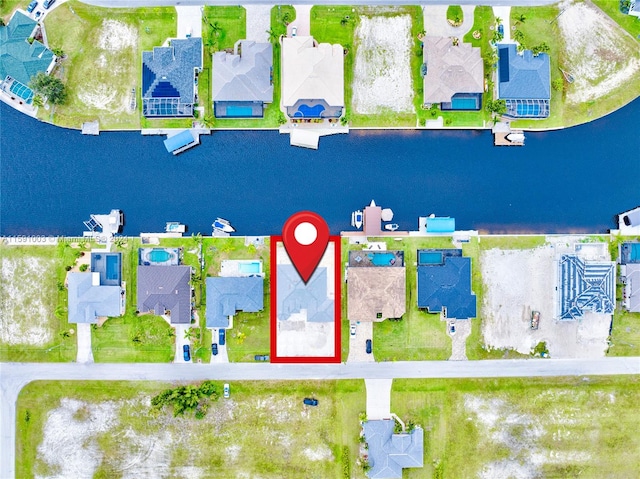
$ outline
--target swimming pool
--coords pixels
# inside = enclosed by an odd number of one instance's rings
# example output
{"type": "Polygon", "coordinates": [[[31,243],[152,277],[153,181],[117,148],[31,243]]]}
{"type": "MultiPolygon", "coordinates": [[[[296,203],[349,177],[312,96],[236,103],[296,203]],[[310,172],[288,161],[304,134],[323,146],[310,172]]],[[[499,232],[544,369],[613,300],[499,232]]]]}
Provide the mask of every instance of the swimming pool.
{"type": "Polygon", "coordinates": [[[119,256],[115,255],[106,255],[106,280],[115,280],[119,279],[119,256]]]}
{"type": "Polygon", "coordinates": [[[155,263],[163,263],[167,261],[172,257],[173,253],[170,252],[164,249],[157,249],[153,248],[148,254],[148,261],[155,263]]]}
{"type": "Polygon", "coordinates": [[[377,266],[389,266],[395,264],[395,255],[391,253],[369,253],[368,256],[372,263],[377,266]]]}
{"type": "Polygon", "coordinates": [[[640,243],[633,243],[631,244],[630,253],[630,261],[636,263],[640,263],[640,243]]]}
{"type": "Polygon", "coordinates": [[[261,267],[261,266],[260,262],[247,262],[245,263],[239,263],[238,265],[238,269],[240,273],[247,274],[256,274],[260,273],[261,267]]]}
{"type": "Polygon", "coordinates": [[[253,112],[253,108],[249,106],[226,106],[226,116],[229,117],[239,118],[244,117],[252,117],[254,116],[253,112]]]}
{"type": "Polygon", "coordinates": [[[443,264],[443,256],[441,252],[419,251],[418,265],[422,265],[443,264]]]}

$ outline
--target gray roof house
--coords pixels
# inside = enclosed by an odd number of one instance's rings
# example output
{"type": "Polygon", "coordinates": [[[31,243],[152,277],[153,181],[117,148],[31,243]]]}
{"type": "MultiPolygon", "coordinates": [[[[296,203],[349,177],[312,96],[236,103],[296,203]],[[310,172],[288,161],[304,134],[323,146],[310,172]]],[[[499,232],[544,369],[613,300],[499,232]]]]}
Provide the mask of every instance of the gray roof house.
{"type": "Polygon", "coordinates": [[[259,43],[247,40],[239,40],[234,46],[234,53],[229,53],[222,51],[214,53],[213,58],[213,79],[212,77],[214,114],[216,118],[263,118],[265,105],[273,101],[272,67],[273,63],[273,47],[271,43],[259,43]]]}
{"type": "Polygon", "coordinates": [[[629,15],[634,16],[638,18],[640,18],[640,3],[636,0],[631,0],[628,12],[629,15]]]}
{"type": "Polygon", "coordinates": [[[551,91],[550,68],[550,57],[545,53],[534,56],[532,50],[524,50],[520,55],[517,51],[515,44],[499,44],[498,49],[499,60],[498,65],[498,98],[506,100],[507,110],[505,116],[516,118],[547,118],[549,114],[551,91]]]}
{"type": "Polygon", "coordinates": [[[206,277],[206,291],[207,295],[206,314],[206,323],[208,328],[229,328],[229,317],[235,315],[237,311],[252,312],[258,312],[263,310],[264,280],[261,276],[248,276],[246,277],[206,277]]]}
{"type": "Polygon", "coordinates": [[[417,427],[410,433],[394,434],[395,420],[375,420],[365,422],[363,426],[365,439],[368,445],[368,459],[371,469],[367,472],[367,476],[372,479],[387,479],[402,478],[402,469],[411,467],[415,468],[424,466],[423,453],[424,432],[422,428],[417,427]]]}
{"type": "Polygon", "coordinates": [[[140,313],[151,312],[157,315],[170,315],[171,324],[189,324],[191,320],[191,288],[190,284],[191,266],[149,266],[139,265],[137,271],[137,308],[140,313]]]}
{"type": "Polygon", "coordinates": [[[203,65],[202,52],[202,38],[192,38],[183,39],[172,39],[169,47],[154,47],[153,51],[145,51],[142,55],[142,93],[143,113],[144,117],[193,117],[193,105],[196,101],[197,93],[196,72],[200,71],[203,65]]]}
{"type": "Polygon", "coordinates": [[[482,105],[481,96],[484,91],[484,67],[480,49],[469,44],[461,43],[454,45],[451,37],[425,37],[423,41],[423,55],[426,72],[423,80],[424,104],[442,104],[442,109],[471,110],[480,109],[482,105]]]}
{"type": "Polygon", "coordinates": [[[327,298],[327,267],[318,267],[306,285],[302,280],[292,264],[277,264],[277,302],[278,320],[286,320],[293,314],[298,313],[303,309],[307,310],[307,322],[334,322],[334,300],[327,298]]]}
{"type": "Polygon", "coordinates": [[[34,40],[30,43],[27,39],[32,38],[37,27],[37,22],[17,10],[7,25],[0,26],[0,88],[13,98],[30,104],[34,96],[34,92],[28,87],[31,78],[40,72],[49,74],[55,65],[55,55],[41,42],[34,40]]]}

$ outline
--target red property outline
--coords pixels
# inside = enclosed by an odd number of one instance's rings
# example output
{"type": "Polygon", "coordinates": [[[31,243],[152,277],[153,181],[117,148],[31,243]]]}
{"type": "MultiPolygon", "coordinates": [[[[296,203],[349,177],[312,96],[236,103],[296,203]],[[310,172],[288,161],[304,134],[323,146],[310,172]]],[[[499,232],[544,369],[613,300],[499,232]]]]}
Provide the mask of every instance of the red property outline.
{"type": "Polygon", "coordinates": [[[271,298],[270,313],[270,363],[341,363],[341,265],[341,240],[340,236],[330,236],[328,241],[334,243],[334,272],[335,276],[334,283],[335,292],[334,309],[334,323],[335,327],[334,342],[334,355],[317,357],[310,356],[298,357],[286,357],[278,356],[277,351],[277,264],[276,259],[278,243],[282,243],[282,236],[270,236],[270,294],[271,298]]]}

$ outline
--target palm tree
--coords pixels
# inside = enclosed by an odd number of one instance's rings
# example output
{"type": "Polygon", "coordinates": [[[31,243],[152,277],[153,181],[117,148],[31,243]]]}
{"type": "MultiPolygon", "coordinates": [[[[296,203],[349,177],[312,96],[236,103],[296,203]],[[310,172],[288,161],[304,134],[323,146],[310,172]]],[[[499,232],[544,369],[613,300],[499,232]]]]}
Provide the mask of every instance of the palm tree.
{"type": "Polygon", "coordinates": [[[268,35],[269,42],[273,44],[277,44],[279,36],[271,27],[270,29],[266,30],[266,32],[268,35]]]}
{"type": "Polygon", "coordinates": [[[524,23],[526,19],[526,16],[524,14],[520,14],[518,18],[519,22],[524,23]]]}
{"type": "Polygon", "coordinates": [[[217,37],[219,36],[222,29],[217,21],[216,20],[213,24],[209,24],[214,35],[217,37]]]}
{"type": "Polygon", "coordinates": [[[498,24],[498,25],[502,23],[502,19],[500,17],[496,17],[495,20],[496,24],[498,24]]]}
{"type": "Polygon", "coordinates": [[[44,104],[43,98],[39,95],[36,95],[33,97],[32,104],[35,107],[42,107],[44,104]]]}

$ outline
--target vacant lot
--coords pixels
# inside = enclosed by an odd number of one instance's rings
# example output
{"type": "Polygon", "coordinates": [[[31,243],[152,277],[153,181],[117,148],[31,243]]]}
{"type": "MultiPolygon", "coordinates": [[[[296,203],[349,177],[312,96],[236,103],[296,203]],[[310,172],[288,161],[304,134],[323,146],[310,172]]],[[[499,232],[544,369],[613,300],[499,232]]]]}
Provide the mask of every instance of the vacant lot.
{"type": "Polygon", "coordinates": [[[192,414],[175,418],[171,411],[150,412],[150,398],[171,385],[158,383],[58,382],[34,382],[21,392],[18,404],[17,477],[97,477],[156,478],[160,477],[319,478],[341,477],[344,446],[350,450],[345,458],[354,477],[363,477],[362,472],[356,470],[355,462],[358,445],[358,414],[366,408],[363,381],[280,382],[231,383],[231,399],[212,402],[204,419],[195,419],[192,414]],[[319,401],[319,406],[314,408],[303,406],[302,398],[314,395],[319,401]]]}
{"type": "Polygon", "coordinates": [[[406,420],[410,419],[425,428],[425,469],[406,470],[403,477],[407,479],[431,477],[448,478],[522,478],[599,477],[636,478],[638,471],[637,457],[640,453],[640,438],[636,432],[640,424],[640,414],[635,406],[640,389],[640,378],[635,377],[596,377],[544,379],[524,378],[502,380],[395,380],[393,384],[391,410],[406,420]]]}

